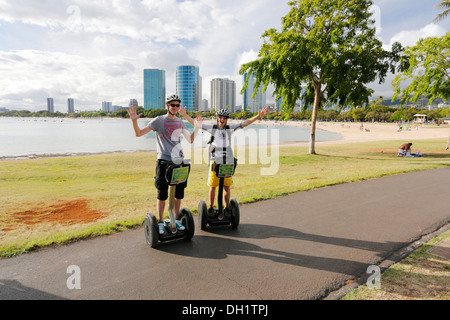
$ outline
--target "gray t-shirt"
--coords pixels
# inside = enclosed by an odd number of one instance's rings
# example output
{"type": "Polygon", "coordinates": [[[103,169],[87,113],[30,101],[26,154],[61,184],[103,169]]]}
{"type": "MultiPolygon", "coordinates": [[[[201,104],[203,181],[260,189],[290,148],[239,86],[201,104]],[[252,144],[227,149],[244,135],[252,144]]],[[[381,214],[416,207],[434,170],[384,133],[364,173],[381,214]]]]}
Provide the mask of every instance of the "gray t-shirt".
{"type": "Polygon", "coordinates": [[[188,131],[186,126],[182,120],[178,118],[172,119],[169,118],[165,115],[156,118],[152,120],[149,124],[152,130],[156,132],[157,139],[157,158],[159,159],[177,162],[177,160],[184,157],[180,140],[182,133],[184,130],[188,131]]]}
{"type": "Polygon", "coordinates": [[[231,144],[231,135],[237,130],[242,129],[242,123],[236,124],[229,124],[223,128],[220,128],[218,125],[206,123],[202,123],[202,130],[214,135],[214,138],[211,144],[211,148],[210,152],[211,156],[211,161],[215,161],[217,163],[221,163],[234,164],[234,159],[233,152],[231,144]]]}

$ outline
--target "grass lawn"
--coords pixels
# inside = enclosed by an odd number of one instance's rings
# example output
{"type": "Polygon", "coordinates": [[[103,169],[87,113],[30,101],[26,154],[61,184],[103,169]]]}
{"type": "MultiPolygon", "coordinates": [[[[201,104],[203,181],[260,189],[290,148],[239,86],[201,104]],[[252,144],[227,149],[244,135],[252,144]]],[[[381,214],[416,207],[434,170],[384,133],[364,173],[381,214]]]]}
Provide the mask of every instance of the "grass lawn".
{"type": "Polygon", "coordinates": [[[450,230],[447,231],[429,241],[416,250],[403,260],[391,266],[381,274],[380,285],[379,289],[374,288],[370,289],[365,285],[361,286],[345,295],[342,300],[450,300],[450,261],[444,257],[430,253],[430,249],[437,244],[439,245],[445,241],[450,243],[450,230]]]}
{"type": "MultiPolygon", "coordinates": [[[[150,152],[144,152],[26,160],[1,161],[0,176],[0,257],[9,257],[41,247],[115,232],[141,225],[147,212],[156,212],[156,191],[153,182],[157,154],[150,152]]],[[[249,164],[249,152],[240,160],[233,180],[232,197],[237,199],[240,204],[336,184],[357,181],[413,171],[450,166],[450,152],[444,150],[447,143],[447,139],[414,141],[414,151],[421,151],[425,156],[421,158],[396,158],[396,149],[403,141],[393,141],[317,146],[318,155],[309,155],[307,147],[280,147],[276,175],[261,175],[261,169],[268,168],[270,164],[249,164]]],[[[207,164],[193,164],[182,207],[188,207],[196,215],[199,200],[206,200],[208,195],[207,178],[207,164]]]]}

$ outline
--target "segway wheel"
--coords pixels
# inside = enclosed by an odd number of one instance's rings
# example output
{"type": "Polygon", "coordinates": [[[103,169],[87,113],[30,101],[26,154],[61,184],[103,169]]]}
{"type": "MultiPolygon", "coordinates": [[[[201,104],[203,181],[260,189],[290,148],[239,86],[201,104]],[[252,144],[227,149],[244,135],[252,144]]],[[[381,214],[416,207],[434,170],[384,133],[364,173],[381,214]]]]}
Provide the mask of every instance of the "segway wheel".
{"type": "Polygon", "coordinates": [[[159,237],[159,231],[158,224],[156,218],[153,214],[149,213],[148,213],[144,221],[144,229],[146,240],[148,245],[153,248],[157,246],[158,245],[159,237]]]}
{"type": "Polygon", "coordinates": [[[207,225],[207,218],[208,220],[207,213],[207,206],[205,201],[201,200],[199,203],[198,210],[198,217],[200,224],[201,230],[205,230],[207,225]]]}
{"type": "Polygon", "coordinates": [[[180,211],[180,219],[181,223],[185,226],[185,232],[184,239],[187,240],[191,240],[194,235],[195,227],[194,220],[192,214],[189,209],[183,207],[180,211]]]}
{"type": "Polygon", "coordinates": [[[231,227],[232,229],[236,229],[238,226],[240,222],[240,212],[238,203],[235,199],[231,199],[230,201],[231,211],[231,227]]]}

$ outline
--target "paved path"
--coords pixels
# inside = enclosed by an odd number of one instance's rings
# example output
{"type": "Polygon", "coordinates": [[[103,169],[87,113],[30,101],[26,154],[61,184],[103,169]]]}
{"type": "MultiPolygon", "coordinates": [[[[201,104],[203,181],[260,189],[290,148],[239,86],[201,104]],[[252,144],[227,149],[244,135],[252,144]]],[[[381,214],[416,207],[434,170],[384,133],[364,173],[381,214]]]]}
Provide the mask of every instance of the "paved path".
{"type": "Polygon", "coordinates": [[[59,247],[46,249],[14,258],[0,260],[0,299],[169,299],[201,300],[206,299],[319,299],[342,286],[348,280],[365,274],[368,266],[379,263],[396,251],[425,235],[450,223],[450,203],[448,198],[450,187],[450,167],[328,187],[241,206],[241,223],[238,229],[219,228],[206,232],[199,229],[196,216],[196,232],[191,242],[182,241],[163,244],[156,250],[147,246],[142,228],[59,247]],[[67,273],[68,266],[79,266],[81,289],[68,290],[67,281],[72,274],[67,273]]]}

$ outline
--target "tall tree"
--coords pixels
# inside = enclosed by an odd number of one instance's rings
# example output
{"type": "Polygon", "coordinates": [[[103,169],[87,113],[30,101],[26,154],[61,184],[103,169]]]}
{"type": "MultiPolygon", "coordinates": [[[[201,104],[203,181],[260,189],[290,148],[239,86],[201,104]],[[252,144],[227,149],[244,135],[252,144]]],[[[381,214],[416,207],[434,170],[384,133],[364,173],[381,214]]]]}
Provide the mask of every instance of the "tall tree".
{"type": "MultiPolygon", "coordinates": [[[[359,106],[367,103],[373,91],[365,85],[373,82],[378,78],[380,82],[384,82],[385,77],[390,68],[394,72],[394,62],[402,48],[396,42],[391,53],[382,49],[382,43],[376,38],[374,22],[371,18],[372,13],[370,9],[372,2],[368,0],[297,0],[289,2],[290,12],[283,18],[281,32],[271,28],[263,33],[264,42],[259,52],[257,60],[244,64],[239,73],[256,73],[255,89],[264,84],[264,91],[270,83],[274,84],[276,99],[283,98],[282,108],[284,112],[290,113],[298,99],[302,99],[304,108],[313,106],[309,153],[315,154],[315,139],[317,112],[323,99],[328,103],[359,106]],[[306,85],[305,91],[301,86],[306,85]]],[[[245,82],[243,91],[248,87],[245,82]]]]}
{"type": "Polygon", "coordinates": [[[423,94],[431,102],[438,97],[447,100],[450,96],[450,82],[449,78],[450,66],[450,31],[442,37],[435,37],[423,38],[418,41],[415,46],[406,48],[403,56],[400,61],[408,64],[408,68],[396,76],[392,82],[394,92],[393,101],[401,94],[401,105],[409,101],[416,102],[423,94]],[[410,84],[402,90],[400,85],[405,81],[410,81],[410,84]]]}

